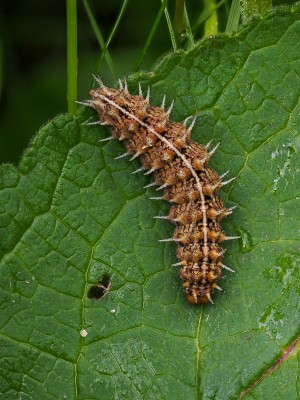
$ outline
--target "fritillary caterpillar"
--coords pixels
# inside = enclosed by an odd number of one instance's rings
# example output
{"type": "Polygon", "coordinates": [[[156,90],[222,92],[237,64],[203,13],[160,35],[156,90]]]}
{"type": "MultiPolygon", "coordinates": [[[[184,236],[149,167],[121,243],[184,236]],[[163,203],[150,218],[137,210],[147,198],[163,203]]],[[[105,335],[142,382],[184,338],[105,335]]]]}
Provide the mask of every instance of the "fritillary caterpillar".
{"type": "Polygon", "coordinates": [[[206,165],[218,146],[208,152],[208,147],[191,140],[191,131],[196,119],[187,127],[187,119],[182,123],[170,121],[169,116],[173,105],[166,111],[164,106],[164,99],[161,108],[149,105],[149,92],[145,99],[140,88],[139,95],[131,95],[126,86],[120,81],[120,89],[107,88],[100,79],[96,79],[100,87],[90,91],[91,99],[81,103],[93,108],[98,112],[100,120],[91,124],[109,125],[112,129],[112,136],[102,140],[117,139],[124,142],[127,152],[123,155],[132,155],[131,160],[139,157],[143,166],[134,172],[146,170],[145,176],[153,172],[155,181],[146,187],[157,185],[163,192],[163,196],[154,199],[165,199],[173,204],[168,216],[156,217],[169,220],[176,225],[173,237],[161,241],[174,241],[178,243],[177,256],[179,262],[173,265],[178,265],[186,297],[188,302],[194,304],[213,302],[212,295],[215,289],[222,290],[217,284],[221,277],[221,269],[225,268],[233,271],[222,263],[224,252],[220,245],[223,241],[238,238],[227,236],[221,229],[220,220],[230,214],[234,207],[226,209],[218,194],[220,188],[234,179],[222,182],[224,175],[220,176],[211,168],[206,165]]]}

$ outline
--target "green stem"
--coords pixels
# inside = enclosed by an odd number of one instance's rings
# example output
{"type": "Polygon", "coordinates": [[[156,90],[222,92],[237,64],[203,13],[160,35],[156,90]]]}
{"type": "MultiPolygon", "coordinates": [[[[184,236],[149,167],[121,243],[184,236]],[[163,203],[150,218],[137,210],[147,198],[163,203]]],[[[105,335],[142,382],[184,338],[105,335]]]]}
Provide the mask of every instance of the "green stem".
{"type": "Polygon", "coordinates": [[[228,33],[233,31],[237,29],[239,24],[241,12],[240,5],[240,0],[233,0],[230,10],[226,26],[225,32],[228,33]]]}
{"type": "MultiPolygon", "coordinates": [[[[199,28],[211,15],[214,12],[228,0],[221,0],[218,4],[208,10],[205,7],[204,9],[201,13],[196,22],[194,26],[193,25],[193,30],[194,32],[199,29],[199,28]]],[[[236,0],[232,0],[234,1],[236,0]]],[[[237,0],[239,1],[241,0],[237,0]]]]}
{"type": "MultiPolygon", "coordinates": [[[[97,39],[102,50],[105,46],[105,42],[102,34],[98,26],[91,9],[87,0],[82,0],[83,2],[84,7],[87,14],[92,27],[97,39]]],[[[117,72],[114,65],[110,55],[107,49],[106,48],[105,58],[114,80],[118,79],[117,78],[117,72]]]]}
{"type": "Polygon", "coordinates": [[[140,56],[136,64],[134,69],[135,71],[139,70],[142,63],[150,45],[154,36],[162,16],[163,12],[164,12],[168,2],[168,0],[163,0],[163,2],[160,8],[156,18],[147,39],[140,56]]]}
{"type": "MultiPolygon", "coordinates": [[[[177,46],[175,36],[173,29],[173,28],[169,14],[167,7],[165,7],[165,16],[169,31],[171,41],[173,48],[174,52],[175,51],[177,50],[177,46]]],[[[160,0],[162,1],[164,0],[160,0]]]]}
{"type": "Polygon", "coordinates": [[[204,26],[204,36],[208,36],[215,35],[218,33],[218,19],[217,10],[216,12],[217,5],[216,0],[204,0],[204,6],[207,11],[210,15],[206,20],[204,26]]]}
{"type": "Polygon", "coordinates": [[[244,21],[250,18],[255,15],[261,15],[265,14],[268,10],[272,8],[272,0],[241,0],[241,11],[242,17],[244,21]]]}
{"type": "Polygon", "coordinates": [[[77,111],[77,106],[76,102],[77,98],[77,82],[78,68],[77,45],[77,7],[76,0],[67,0],[67,95],[68,109],[69,113],[76,115],[77,111]]]}
{"type": "Polygon", "coordinates": [[[103,61],[104,57],[106,53],[107,48],[108,48],[113,37],[125,12],[127,5],[129,2],[129,0],[124,0],[123,4],[120,11],[116,21],[110,34],[101,53],[98,65],[98,71],[99,71],[103,61]]]}
{"type": "Polygon", "coordinates": [[[188,14],[185,6],[184,8],[185,26],[185,30],[188,41],[188,46],[191,47],[194,43],[194,37],[193,35],[191,26],[189,21],[188,14]]]}
{"type": "Polygon", "coordinates": [[[182,43],[181,36],[183,31],[184,23],[184,18],[185,0],[176,0],[175,14],[174,17],[173,24],[175,39],[177,48],[181,48],[181,41],[182,43]]]}

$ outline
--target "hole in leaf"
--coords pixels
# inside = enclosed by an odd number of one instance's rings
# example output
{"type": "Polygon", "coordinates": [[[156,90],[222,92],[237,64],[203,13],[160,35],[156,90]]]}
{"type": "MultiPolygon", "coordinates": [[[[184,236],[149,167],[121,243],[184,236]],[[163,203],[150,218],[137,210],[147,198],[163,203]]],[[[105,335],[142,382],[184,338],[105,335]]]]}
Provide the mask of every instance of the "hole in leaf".
{"type": "Polygon", "coordinates": [[[109,289],[111,285],[111,277],[108,273],[104,273],[99,279],[98,284],[104,287],[109,290],[109,289]]]}
{"type": "Polygon", "coordinates": [[[90,287],[88,291],[87,296],[89,299],[99,299],[105,296],[108,292],[111,286],[111,278],[109,274],[105,273],[99,278],[98,283],[97,285],[94,285],[90,287]]]}

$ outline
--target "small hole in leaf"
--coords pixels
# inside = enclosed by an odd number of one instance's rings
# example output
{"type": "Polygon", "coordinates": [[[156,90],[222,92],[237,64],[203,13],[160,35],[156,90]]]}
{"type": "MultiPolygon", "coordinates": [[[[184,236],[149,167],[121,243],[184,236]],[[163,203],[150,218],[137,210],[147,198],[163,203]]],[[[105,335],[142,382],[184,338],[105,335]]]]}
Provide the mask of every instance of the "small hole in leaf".
{"type": "Polygon", "coordinates": [[[87,297],[90,299],[99,299],[103,297],[107,292],[108,291],[104,288],[97,286],[91,286],[88,292],[87,297]]]}
{"type": "Polygon", "coordinates": [[[99,299],[105,296],[108,292],[110,288],[111,284],[111,278],[109,274],[105,273],[99,278],[98,283],[97,285],[90,286],[87,296],[90,299],[99,299]]]}
{"type": "Polygon", "coordinates": [[[109,274],[108,273],[104,273],[100,278],[98,282],[98,284],[108,289],[109,289],[109,288],[111,284],[111,278],[109,274]]]}

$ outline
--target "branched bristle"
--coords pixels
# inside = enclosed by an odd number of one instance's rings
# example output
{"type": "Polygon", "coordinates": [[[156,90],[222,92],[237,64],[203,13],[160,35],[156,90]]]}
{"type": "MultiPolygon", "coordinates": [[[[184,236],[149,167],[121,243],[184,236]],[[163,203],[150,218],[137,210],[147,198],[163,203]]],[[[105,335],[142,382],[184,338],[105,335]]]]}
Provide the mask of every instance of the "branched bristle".
{"type": "Polygon", "coordinates": [[[94,75],[92,75],[95,80],[103,90],[104,89],[107,87],[103,84],[103,82],[100,77],[97,77],[97,76],[93,74],[94,75]]]}
{"type": "Polygon", "coordinates": [[[227,171],[221,175],[219,176],[220,180],[221,180],[231,171],[229,170],[227,171]]]}
{"type": "Polygon", "coordinates": [[[157,188],[156,190],[159,191],[157,190],[161,190],[169,185],[167,183],[166,184],[165,182],[164,184],[157,188]]]}
{"type": "Polygon", "coordinates": [[[93,109],[94,105],[92,100],[86,100],[84,101],[76,101],[76,103],[84,106],[91,107],[92,107],[93,109]]]}
{"type": "Polygon", "coordinates": [[[138,86],[139,88],[139,96],[143,97],[143,94],[140,82],[138,86]]]}
{"type": "Polygon", "coordinates": [[[170,219],[169,216],[155,216],[152,218],[157,219],[169,220],[170,219]]]}
{"type": "Polygon", "coordinates": [[[144,170],[146,168],[143,167],[141,167],[136,170],[131,173],[134,174],[135,174],[144,170]]]}
{"type": "Polygon", "coordinates": [[[103,142],[108,141],[116,139],[115,138],[111,136],[112,137],[102,138],[104,139],[99,139],[98,142],[103,142]]]}
{"type": "Polygon", "coordinates": [[[150,98],[150,86],[148,86],[147,90],[147,94],[145,100],[149,102],[150,98]]]}
{"type": "Polygon", "coordinates": [[[222,182],[221,181],[222,186],[226,186],[225,185],[230,183],[231,182],[237,178],[235,177],[232,178],[226,181],[222,182]]]}
{"type": "Polygon", "coordinates": [[[192,116],[189,116],[186,118],[185,119],[183,122],[184,125],[187,126],[187,122],[190,121],[188,120],[192,118],[192,116]]]}
{"type": "Polygon", "coordinates": [[[125,157],[130,155],[130,153],[126,152],[125,153],[119,156],[115,157],[115,160],[117,160],[125,157]]]}
{"type": "Polygon", "coordinates": [[[172,238],[169,238],[165,239],[157,240],[160,242],[180,242],[180,239],[172,238]]]}
{"type": "Polygon", "coordinates": [[[233,206],[229,208],[227,208],[227,211],[233,212],[232,211],[237,208],[237,206],[233,206]]]}
{"type": "Polygon", "coordinates": [[[143,187],[145,189],[158,185],[154,182],[151,183],[143,187]]]}
{"type": "Polygon", "coordinates": [[[135,158],[139,157],[140,153],[141,152],[137,152],[136,154],[131,157],[129,161],[133,161],[135,158]]]}
{"type": "Polygon", "coordinates": [[[222,267],[227,270],[231,272],[235,273],[235,271],[227,266],[223,264],[222,263],[222,267]]]}
{"type": "Polygon", "coordinates": [[[205,147],[207,150],[210,146],[213,140],[212,138],[205,146],[205,147]]]}
{"type": "Polygon", "coordinates": [[[161,200],[165,199],[161,196],[162,197],[150,197],[151,200],[161,200]]]}
{"type": "Polygon", "coordinates": [[[144,175],[148,175],[155,171],[155,168],[152,168],[145,173],[144,174],[144,175]]]}
{"type": "Polygon", "coordinates": [[[101,121],[97,120],[99,121],[89,122],[87,121],[82,124],[82,125],[87,126],[97,125],[101,125],[101,121]]]}
{"type": "Polygon", "coordinates": [[[192,123],[191,124],[188,129],[188,131],[190,131],[191,132],[194,126],[198,116],[195,116],[193,119],[192,123]]]}
{"type": "Polygon", "coordinates": [[[209,293],[206,294],[206,295],[211,304],[214,304],[214,302],[213,302],[209,293]]]}
{"type": "Polygon", "coordinates": [[[215,150],[216,151],[220,144],[220,142],[218,143],[217,144],[209,153],[210,156],[214,154],[215,150]]]}
{"type": "Polygon", "coordinates": [[[167,114],[170,115],[174,105],[174,100],[172,100],[171,104],[168,110],[167,109],[167,114]]]}
{"type": "Polygon", "coordinates": [[[233,240],[241,238],[241,236],[227,236],[226,235],[225,240],[233,240]]]}
{"type": "Polygon", "coordinates": [[[128,80],[124,79],[124,90],[127,94],[128,92],[128,86],[127,81],[128,80]]]}

